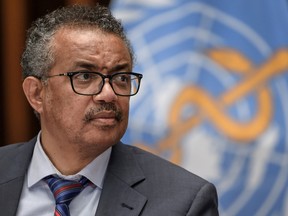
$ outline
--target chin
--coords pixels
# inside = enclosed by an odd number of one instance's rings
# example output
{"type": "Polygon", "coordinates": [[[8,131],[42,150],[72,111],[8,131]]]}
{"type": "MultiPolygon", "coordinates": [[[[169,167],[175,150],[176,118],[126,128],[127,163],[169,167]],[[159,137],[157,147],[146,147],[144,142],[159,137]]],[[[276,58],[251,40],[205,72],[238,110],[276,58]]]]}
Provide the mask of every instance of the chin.
{"type": "Polygon", "coordinates": [[[101,130],[94,131],[93,134],[86,135],[86,138],[84,135],[83,139],[90,143],[92,143],[102,145],[107,145],[111,146],[119,142],[123,135],[122,132],[120,135],[119,133],[112,130],[108,130],[110,129],[106,127],[101,130]]]}
{"type": "Polygon", "coordinates": [[[81,131],[83,132],[78,134],[82,142],[93,143],[91,144],[109,145],[111,146],[119,142],[126,130],[127,125],[121,125],[121,127],[118,126],[120,126],[119,124],[115,125],[107,125],[101,124],[103,125],[97,124],[99,125],[93,125],[93,127],[85,128],[86,129],[81,131]]]}

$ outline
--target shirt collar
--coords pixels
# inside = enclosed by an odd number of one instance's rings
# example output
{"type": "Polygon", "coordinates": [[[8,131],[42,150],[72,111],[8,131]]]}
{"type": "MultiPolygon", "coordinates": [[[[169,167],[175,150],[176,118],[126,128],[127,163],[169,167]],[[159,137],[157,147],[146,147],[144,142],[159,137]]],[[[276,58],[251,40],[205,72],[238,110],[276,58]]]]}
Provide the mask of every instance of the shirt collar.
{"type": "Polygon", "coordinates": [[[103,185],[104,176],[107,168],[111,153],[111,147],[109,148],[91,162],[78,173],[70,176],[66,176],[62,175],[52,163],[44,151],[41,144],[40,137],[40,132],[39,132],[35,146],[34,151],[27,175],[28,185],[29,188],[36,184],[46,176],[56,174],[63,178],[68,179],[78,179],[82,176],[84,176],[90,180],[93,184],[102,189],[103,185]]]}

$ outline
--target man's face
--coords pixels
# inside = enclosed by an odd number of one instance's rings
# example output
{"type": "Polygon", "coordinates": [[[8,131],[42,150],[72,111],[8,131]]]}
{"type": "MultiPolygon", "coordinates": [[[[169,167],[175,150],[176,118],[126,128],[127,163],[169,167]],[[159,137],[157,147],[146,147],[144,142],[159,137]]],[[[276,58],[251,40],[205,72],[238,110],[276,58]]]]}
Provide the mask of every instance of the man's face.
{"type": "MultiPolygon", "coordinates": [[[[43,102],[42,109],[39,110],[41,120],[42,138],[42,142],[46,140],[59,142],[59,146],[63,142],[72,144],[75,143],[84,147],[93,146],[97,148],[105,149],[119,141],[127,128],[129,108],[129,97],[116,96],[107,79],[106,80],[102,90],[98,95],[90,96],[85,96],[74,93],[71,86],[69,77],[65,76],[57,76],[48,79],[46,84],[43,89],[42,94],[43,102]]],[[[129,72],[132,70],[131,59],[127,48],[122,40],[118,37],[112,34],[102,32],[94,29],[80,28],[63,28],[56,33],[53,42],[53,49],[55,58],[55,62],[49,74],[49,76],[67,72],[86,71],[99,72],[103,74],[112,74],[116,72],[129,72]]]]}

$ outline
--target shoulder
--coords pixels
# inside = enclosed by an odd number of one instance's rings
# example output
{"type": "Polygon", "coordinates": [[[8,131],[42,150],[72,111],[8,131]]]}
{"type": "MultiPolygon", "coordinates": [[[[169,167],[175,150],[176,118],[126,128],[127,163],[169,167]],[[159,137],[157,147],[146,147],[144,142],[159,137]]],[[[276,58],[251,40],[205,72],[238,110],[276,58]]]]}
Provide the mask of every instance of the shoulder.
{"type": "Polygon", "coordinates": [[[36,138],[34,138],[28,142],[24,142],[6,145],[7,146],[0,147],[0,164],[6,164],[7,162],[24,160],[31,157],[33,152],[34,146],[36,142],[36,138]]]}
{"type": "Polygon", "coordinates": [[[20,148],[18,147],[22,148],[20,147],[25,143],[14,143],[16,144],[11,144],[1,147],[0,148],[0,158],[2,158],[2,156],[9,154],[14,153],[16,149],[20,148]]]}
{"type": "Polygon", "coordinates": [[[146,151],[134,146],[122,144],[118,146],[123,150],[121,151],[131,152],[133,156],[146,176],[149,175],[156,179],[155,181],[159,180],[159,181],[163,182],[163,179],[168,179],[169,183],[173,183],[178,184],[180,181],[183,184],[190,185],[200,190],[202,186],[209,183],[208,181],[193,173],[183,168],[178,165],[172,163],[158,156],[146,151]]]}
{"type": "MultiPolygon", "coordinates": [[[[160,209],[168,214],[173,211],[180,212],[179,215],[218,215],[217,207],[218,203],[217,191],[214,185],[208,181],[189,171],[158,156],[133,146],[120,144],[116,146],[118,153],[122,155],[122,160],[129,160],[129,163],[134,163],[140,169],[143,174],[144,178],[141,183],[137,183],[134,187],[137,191],[144,195],[148,198],[149,202],[146,209],[147,215],[159,215],[159,211],[157,214],[152,210],[160,209]]],[[[123,164],[127,166],[130,169],[132,166],[124,162],[123,164]]],[[[132,170],[129,170],[131,173],[135,174],[132,170]]]]}

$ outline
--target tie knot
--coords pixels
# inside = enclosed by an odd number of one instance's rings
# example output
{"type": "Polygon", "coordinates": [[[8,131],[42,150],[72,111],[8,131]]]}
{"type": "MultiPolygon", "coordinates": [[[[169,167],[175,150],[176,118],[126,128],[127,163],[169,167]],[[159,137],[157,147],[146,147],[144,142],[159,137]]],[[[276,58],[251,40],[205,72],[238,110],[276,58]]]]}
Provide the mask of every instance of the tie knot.
{"type": "Polygon", "coordinates": [[[79,181],[67,180],[61,178],[56,176],[51,175],[46,177],[45,176],[44,180],[48,185],[54,196],[57,205],[58,204],[64,204],[68,206],[72,200],[74,198],[89,184],[89,180],[86,178],[82,176],[80,180],[79,181]]]}

